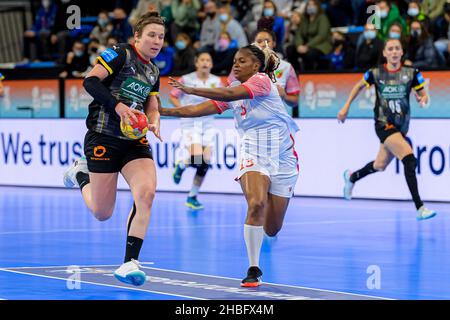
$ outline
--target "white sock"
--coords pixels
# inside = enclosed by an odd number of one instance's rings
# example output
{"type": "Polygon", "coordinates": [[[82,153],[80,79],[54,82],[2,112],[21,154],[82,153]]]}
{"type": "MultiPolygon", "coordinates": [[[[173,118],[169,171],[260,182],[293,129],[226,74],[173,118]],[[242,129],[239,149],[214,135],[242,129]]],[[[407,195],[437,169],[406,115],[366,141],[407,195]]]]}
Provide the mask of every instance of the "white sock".
{"type": "Polygon", "coordinates": [[[194,184],[193,184],[190,191],[189,196],[190,197],[194,197],[198,195],[200,186],[198,186],[194,184]]]}
{"type": "Polygon", "coordinates": [[[249,266],[259,266],[259,260],[260,254],[264,233],[263,226],[256,226],[244,224],[244,237],[247,249],[248,256],[249,262],[249,266]]]}

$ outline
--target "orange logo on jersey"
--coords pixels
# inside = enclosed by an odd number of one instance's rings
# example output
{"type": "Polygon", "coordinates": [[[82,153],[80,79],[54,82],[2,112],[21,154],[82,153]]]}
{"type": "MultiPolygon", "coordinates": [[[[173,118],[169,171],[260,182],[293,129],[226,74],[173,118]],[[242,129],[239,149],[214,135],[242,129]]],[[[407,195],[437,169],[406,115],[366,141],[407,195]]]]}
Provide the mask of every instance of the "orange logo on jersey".
{"type": "Polygon", "coordinates": [[[243,170],[244,168],[248,168],[253,166],[254,164],[253,160],[252,159],[248,159],[246,160],[242,160],[241,163],[240,170],[243,170]],[[245,166],[244,164],[245,161],[245,166]]]}
{"type": "Polygon", "coordinates": [[[147,139],[145,138],[147,137],[143,137],[143,138],[139,140],[140,143],[144,145],[149,145],[149,143],[147,139]]]}
{"type": "Polygon", "coordinates": [[[396,128],[395,127],[394,125],[390,124],[386,124],[385,127],[384,131],[385,130],[386,131],[392,129],[396,128]]]}
{"type": "Polygon", "coordinates": [[[103,146],[99,145],[94,148],[94,152],[93,152],[95,157],[102,157],[106,152],[106,148],[103,146]]]}

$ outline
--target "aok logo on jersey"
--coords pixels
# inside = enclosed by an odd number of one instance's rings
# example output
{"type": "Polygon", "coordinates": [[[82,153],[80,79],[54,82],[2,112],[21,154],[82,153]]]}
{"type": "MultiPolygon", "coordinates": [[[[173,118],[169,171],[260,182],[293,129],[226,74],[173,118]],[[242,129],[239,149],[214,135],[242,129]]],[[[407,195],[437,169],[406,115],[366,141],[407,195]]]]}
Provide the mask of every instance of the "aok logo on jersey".
{"type": "Polygon", "coordinates": [[[381,85],[381,92],[384,98],[389,99],[403,98],[406,94],[406,86],[404,85],[381,85]]]}
{"type": "Polygon", "coordinates": [[[151,88],[149,85],[141,81],[131,77],[130,77],[126,79],[126,80],[122,85],[120,91],[121,95],[126,98],[131,100],[134,101],[142,103],[146,100],[150,92],[151,88]]]}

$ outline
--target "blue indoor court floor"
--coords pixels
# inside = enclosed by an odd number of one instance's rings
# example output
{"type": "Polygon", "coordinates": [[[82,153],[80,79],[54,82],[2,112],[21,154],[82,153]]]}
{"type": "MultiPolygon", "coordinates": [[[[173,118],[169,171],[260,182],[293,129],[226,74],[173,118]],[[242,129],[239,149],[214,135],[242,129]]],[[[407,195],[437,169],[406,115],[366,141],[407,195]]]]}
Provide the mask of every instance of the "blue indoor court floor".
{"type": "Polygon", "coordinates": [[[199,199],[204,203],[206,209],[196,212],[190,211],[184,206],[185,194],[158,192],[155,200],[149,229],[140,256],[148,280],[143,287],[132,287],[116,281],[111,272],[123,261],[126,232],[126,220],[132,201],[130,192],[119,191],[114,216],[105,222],[96,221],[85,207],[79,190],[35,188],[0,187],[0,299],[146,299],[150,300],[179,299],[365,299],[377,298],[398,299],[450,299],[450,211],[449,203],[427,203],[439,213],[434,219],[417,222],[413,202],[326,199],[320,198],[292,198],[283,229],[275,239],[264,239],[261,257],[264,284],[256,289],[239,288],[239,284],[248,267],[243,232],[246,205],[242,195],[201,194],[199,199]]]}

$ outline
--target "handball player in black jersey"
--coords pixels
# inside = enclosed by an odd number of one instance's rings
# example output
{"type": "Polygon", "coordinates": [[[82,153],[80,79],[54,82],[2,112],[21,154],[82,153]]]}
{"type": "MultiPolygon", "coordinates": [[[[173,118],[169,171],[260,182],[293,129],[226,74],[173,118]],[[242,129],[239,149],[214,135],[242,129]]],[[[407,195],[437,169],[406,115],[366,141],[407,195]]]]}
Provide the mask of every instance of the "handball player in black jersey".
{"type": "Polygon", "coordinates": [[[118,280],[135,285],[145,284],[146,276],[139,268],[138,258],[149,223],[151,209],[156,187],[156,171],[151,149],[146,137],[134,141],[123,135],[120,128],[120,121],[129,122],[136,119],[136,113],[144,112],[148,119],[148,128],[160,140],[159,87],[159,70],[150,60],[158,55],[163,45],[165,32],[164,22],[157,12],[150,12],[143,15],[136,23],[134,33],[135,45],[119,44],[104,51],[97,59],[97,63],[83,81],[84,89],[95,99],[89,106],[89,112],[86,122],[88,130],[85,136],[84,145],[85,156],[74,162],[64,175],[64,184],[68,187],[76,186],[80,188],[86,205],[98,220],[103,221],[111,218],[115,205],[118,176],[120,171],[130,188],[135,203],[128,218],[126,249],[124,263],[113,273],[118,280]]]}
{"type": "Polygon", "coordinates": [[[396,39],[388,39],[385,44],[383,54],[386,59],[387,63],[366,72],[362,80],[358,82],[352,90],[346,104],[339,112],[337,118],[342,124],[346,119],[351,104],[364,87],[374,85],[376,89],[376,102],[374,110],[375,126],[375,131],[380,141],[380,147],[376,159],[359,170],[352,173],[347,169],[344,173],[344,198],[351,200],[354,185],[357,181],[372,173],[385,170],[394,157],[403,162],[405,178],[417,211],[417,219],[422,220],[434,217],[436,212],[425,207],[420,197],[417,184],[416,171],[417,161],[409,144],[406,139],[410,118],[410,108],[409,97],[412,89],[416,90],[416,98],[421,107],[425,107],[428,103],[429,98],[425,89],[425,81],[418,69],[402,65],[401,60],[403,53],[401,42],[396,39]]]}

